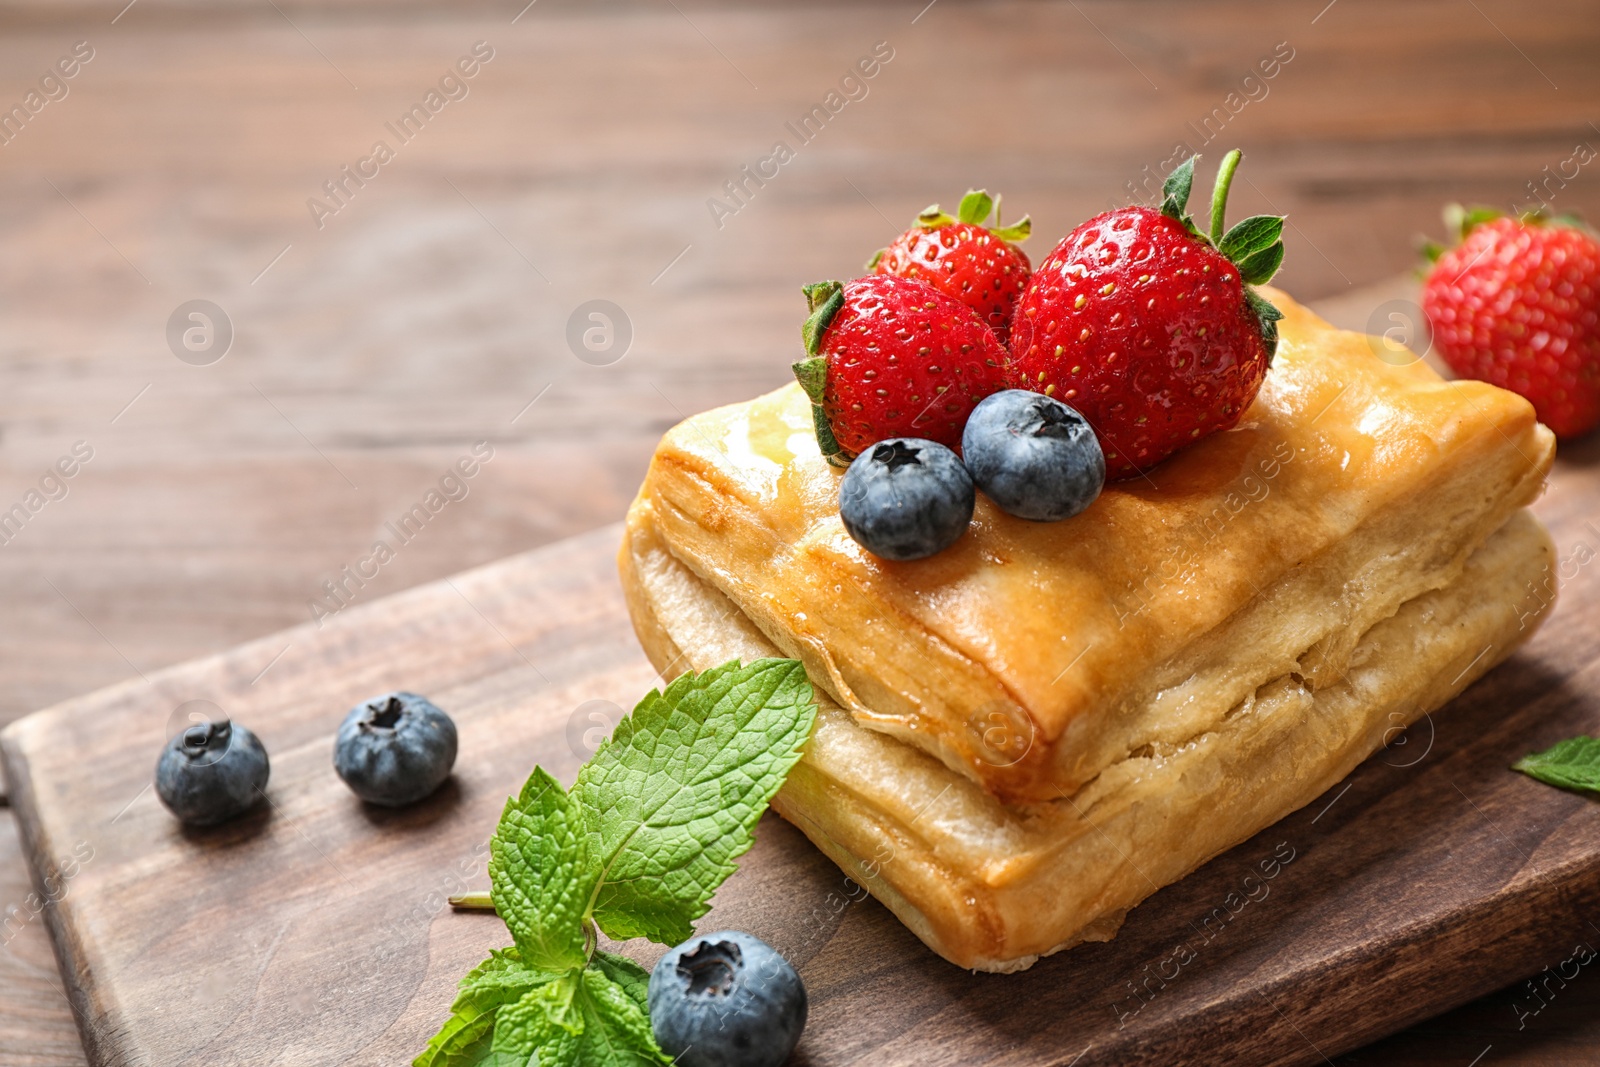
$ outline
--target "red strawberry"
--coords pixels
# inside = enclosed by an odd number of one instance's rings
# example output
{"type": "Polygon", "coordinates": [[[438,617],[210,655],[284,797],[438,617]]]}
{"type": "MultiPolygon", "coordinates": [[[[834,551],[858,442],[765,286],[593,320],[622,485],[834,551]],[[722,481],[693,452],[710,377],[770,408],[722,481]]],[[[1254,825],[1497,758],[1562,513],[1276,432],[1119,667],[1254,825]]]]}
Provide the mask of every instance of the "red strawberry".
{"type": "Polygon", "coordinates": [[[1538,418],[1561,438],[1578,437],[1600,424],[1600,241],[1589,231],[1571,222],[1532,214],[1516,220],[1486,209],[1456,210],[1446,215],[1461,229],[1461,244],[1440,255],[1425,282],[1422,301],[1438,352],[1458,375],[1483,380],[1525,396],[1534,406],[1538,418]]]}
{"type": "Polygon", "coordinates": [[[804,287],[812,313],[801,330],[809,358],[793,364],[794,373],[813,402],[816,433],[823,452],[831,464],[842,466],[873,443],[890,437],[923,437],[957,449],[967,417],[980,400],[1003,387],[1006,353],[990,329],[965,305],[922,282],[891,276],[870,276],[846,283],[831,280],[804,287]]]}
{"type": "Polygon", "coordinates": [[[961,199],[956,218],[942,212],[936,203],[923,211],[915,224],[874,257],[867,267],[877,274],[921,280],[972,308],[993,330],[1003,345],[1007,339],[1013,310],[1031,275],[1028,257],[1013,243],[1025,240],[1031,232],[1031,220],[1026,216],[1008,228],[999,225],[999,197],[991,198],[985,190],[972,190],[961,199]],[[984,228],[992,208],[995,215],[995,228],[984,228]]]}
{"type": "Polygon", "coordinates": [[[1234,426],[1255,397],[1276,347],[1278,311],[1249,287],[1269,280],[1283,261],[1282,217],[1253,216],[1222,233],[1227,191],[1240,156],[1236,149],[1225,157],[1215,186],[1209,238],[1186,213],[1196,156],[1177,167],[1166,181],[1161,211],[1132,206],[1102,214],[1078,226],[1042,261],[1018,304],[1012,326],[1013,383],[1052,396],[1079,410],[1097,431],[1111,479],[1137,474],[1203,436],[1234,426]]]}

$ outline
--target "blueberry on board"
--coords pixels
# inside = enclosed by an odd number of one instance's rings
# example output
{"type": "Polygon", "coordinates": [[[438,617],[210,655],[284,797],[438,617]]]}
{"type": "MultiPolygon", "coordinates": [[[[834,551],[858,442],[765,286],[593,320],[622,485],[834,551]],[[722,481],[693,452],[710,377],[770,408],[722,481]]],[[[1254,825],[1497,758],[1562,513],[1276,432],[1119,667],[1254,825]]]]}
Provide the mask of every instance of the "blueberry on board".
{"type": "Polygon", "coordinates": [[[159,799],[180,821],[197,827],[218,824],[248,810],[261,798],[269,777],[269,758],[259,739],[247,728],[224,720],[193,724],[169,740],[157,763],[155,786],[159,799]]]}
{"type": "Polygon", "coordinates": [[[1026,390],[1007,390],[987,396],[973,411],[962,434],[963,459],[975,483],[997,506],[1011,515],[1037,521],[1057,521],[1078,514],[1094,500],[1103,487],[1106,470],[1104,455],[1093,430],[1079,412],[1053,398],[1026,390]]]}
{"type": "Polygon", "coordinates": [[[410,692],[395,692],[371,699],[351,709],[341,725],[335,742],[334,763],[337,774],[363,800],[383,806],[404,806],[430,795],[449,777],[457,754],[458,734],[451,717],[426,699],[410,692]]]}
{"type": "Polygon", "coordinates": [[[807,995],[802,981],[788,961],[761,940],[741,932],[725,931],[692,938],[666,953],[656,965],[649,980],[647,999],[656,1042],[681,1067],[778,1067],[787,1060],[799,1040],[807,1018],[807,995]]]}
{"type": "Polygon", "coordinates": [[[906,561],[929,557],[952,545],[966,531],[975,507],[973,478],[953,451],[933,441],[913,438],[894,438],[877,443],[855,458],[840,482],[840,516],[849,535],[871,553],[887,560],[906,561]]]}

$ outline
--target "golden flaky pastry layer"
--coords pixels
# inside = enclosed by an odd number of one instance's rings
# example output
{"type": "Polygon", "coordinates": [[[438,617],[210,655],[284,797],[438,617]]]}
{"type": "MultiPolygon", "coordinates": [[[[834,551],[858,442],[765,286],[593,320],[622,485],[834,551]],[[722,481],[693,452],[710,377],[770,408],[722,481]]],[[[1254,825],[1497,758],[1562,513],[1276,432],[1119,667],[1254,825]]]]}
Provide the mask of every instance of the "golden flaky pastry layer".
{"type": "MultiPolygon", "coordinates": [[[[936,952],[959,966],[991,971],[1018,971],[1053,951],[1114,936],[1125,913],[1142,899],[1318,796],[1382,744],[1386,734],[1436,708],[1496,664],[1535,629],[1549,603],[1540,594],[1555,556],[1547,534],[1527,511],[1519,511],[1475,553],[1447,586],[1418,595],[1348,644],[1343,676],[1317,685],[1297,670],[1264,680],[1216,722],[1174,742],[1154,744],[1115,761],[1074,795],[1043,804],[1010,806],[927,754],[860,724],[819,691],[819,720],[811,743],[773,805],[886,906],[936,952]]],[[[773,642],[726,596],[683,564],[666,546],[648,498],[631,511],[619,562],[636,632],[662,675],[777,654],[773,642]]]]}
{"type": "Polygon", "coordinates": [[[1420,361],[1398,366],[1376,354],[1389,350],[1358,334],[1336,330],[1280,293],[1267,293],[1286,315],[1275,362],[1241,426],[1201,441],[1140,477],[1109,486],[1086,512],[1062,523],[1038,524],[1006,516],[980,495],[973,526],[954,547],[927,560],[891,564],[868,554],[845,534],[836,512],[839,472],[820,459],[806,399],[796,386],[690,418],[665,435],[638,499],[666,550],[701,582],[730,600],[770,647],[803,661],[813,681],[861,724],[928,753],[1006,801],[1039,803],[1075,793],[1136,752],[1165,750],[1217,730],[1244,701],[1280,681],[1310,695],[1343,684],[1363,635],[1407,602],[1456,582],[1469,555],[1540,491],[1554,444],[1524,399],[1481,382],[1445,382],[1420,361]]]}

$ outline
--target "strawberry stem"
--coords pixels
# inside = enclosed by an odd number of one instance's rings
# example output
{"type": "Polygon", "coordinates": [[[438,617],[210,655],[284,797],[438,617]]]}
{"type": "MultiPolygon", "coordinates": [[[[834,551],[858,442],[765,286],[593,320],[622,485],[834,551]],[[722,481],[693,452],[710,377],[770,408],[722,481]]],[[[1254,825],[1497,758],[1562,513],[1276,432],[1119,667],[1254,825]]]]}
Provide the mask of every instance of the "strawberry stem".
{"type": "Polygon", "coordinates": [[[1222,241],[1227,199],[1234,174],[1242,158],[1241,150],[1233,149],[1224,156],[1218,171],[1212,200],[1210,220],[1210,238],[1213,245],[1220,247],[1222,241]]]}

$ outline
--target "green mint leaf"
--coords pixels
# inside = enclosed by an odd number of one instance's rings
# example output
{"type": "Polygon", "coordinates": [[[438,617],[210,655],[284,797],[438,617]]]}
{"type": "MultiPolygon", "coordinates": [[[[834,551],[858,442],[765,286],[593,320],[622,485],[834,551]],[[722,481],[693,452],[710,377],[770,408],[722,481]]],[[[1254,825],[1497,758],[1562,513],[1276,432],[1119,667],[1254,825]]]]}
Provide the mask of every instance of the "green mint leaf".
{"type": "Polygon", "coordinates": [[[516,947],[491,951],[491,956],[461,980],[452,1009],[456,1010],[470,1004],[486,1011],[514,1001],[533,988],[557,980],[559,974],[528,967],[521,963],[516,947]]]}
{"type": "Polygon", "coordinates": [[[429,1042],[424,1051],[413,1060],[413,1067],[478,1067],[488,1052],[488,1043],[492,1036],[494,1011],[482,1013],[455,1013],[429,1042]]]}
{"type": "Polygon", "coordinates": [[[960,222],[973,225],[981,225],[989,216],[995,205],[995,200],[984,190],[969,190],[962,198],[958,207],[957,217],[960,222]]]}
{"type": "Polygon", "coordinates": [[[589,856],[586,818],[579,805],[545,770],[536,767],[518,797],[508,800],[492,842],[489,863],[493,902],[516,942],[519,958],[528,967],[557,973],[584,966],[587,958],[583,922],[602,868],[589,856]]]}
{"type": "Polygon", "coordinates": [[[498,1010],[505,1005],[514,1003],[535,988],[556,981],[557,975],[526,968],[520,961],[515,949],[492,951],[490,958],[469,973],[462,981],[449,1018],[413,1063],[415,1067],[479,1067],[490,1052],[489,1040],[498,1010]]]}
{"type": "MultiPolygon", "coordinates": [[[[530,990],[515,1002],[500,1008],[495,1019],[491,1051],[498,1053],[522,1055],[524,1064],[535,1052],[539,1053],[541,1067],[549,1067],[569,1060],[562,1054],[576,1045],[575,1038],[582,1034],[585,1022],[582,1010],[575,1001],[582,979],[582,971],[574,970],[556,980],[530,990]]],[[[576,1065],[582,1060],[571,1060],[576,1065]]]]}
{"type": "MultiPolygon", "coordinates": [[[[519,1060],[512,1056],[494,1052],[492,1048],[492,1017],[486,1020],[474,1039],[451,1049],[447,1058],[426,1061],[431,1064],[437,1064],[441,1067],[525,1067],[526,1057],[519,1060]]],[[[420,1058],[414,1064],[425,1062],[420,1058]]]]}
{"type": "Polygon", "coordinates": [[[737,868],[733,861],[751,846],[756,822],[800,755],[815,720],[815,698],[802,664],[794,660],[764,659],[743,667],[737,662],[677,679],[664,690],[649,693],[581,770],[573,790],[588,818],[590,849],[604,873],[591,914],[602,930],[618,941],[640,936],[673,945],[693,935],[692,923],[707,911],[712,893],[737,868]]]}
{"type": "Polygon", "coordinates": [[[1240,273],[1241,280],[1250,285],[1266,284],[1276,274],[1283,261],[1285,250],[1284,244],[1280,241],[1247,256],[1237,263],[1240,273]]]}
{"type": "Polygon", "coordinates": [[[650,974],[641,966],[629,958],[597,950],[591,962],[591,966],[601,971],[615,984],[621,988],[648,1014],[648,985],[650,974]]]}
{"type": "Polygon", "coordinates": [[[632,960],[594,949],[591,921],[616,937],[649,936],[667,942],[685,940],[737,858],[752,845],[754,826],[801,753],[815,720],[815,698],[801,663],[769,658],[744,667],[735,661],[648,694],[584,768],[570,794],[539,767],[508,803],[490,847],[491,902],[517,943],[494,953],[462,980],[449,1018],[413,1063],[417,1067],[632,1067],[671,1064],[654,1042],[648,1011],[648,973],[632,960]]]}
{"type": "Polygon", "coordinates": [[[1237,264],[1247,257],[1280,242],[1285,220],[1280,216],[1258,215],[1243,220],[1231,227],[1222,237],[1217,249],[1224,257],[1237,264]]]}
{"type": "Polygon", "coordinates": [[[1545,751],[1528,755],[1513,764],[1513,768],[1545,783],[1563,788],[1600,792],[1600,738],[1578,736],[1560,742],[1545,751]]]}
{"type": "Polygon", "coordinates": [[[655,1043],[650,1026],[647,1000],[648,972],[628,958],[597,950],[588,970],[555,975],[528,970],[517,960],[515,948],[496,952],[463,980],[453,1016],[414,1063],[414,1067],[525,1067],[536,1054],[539,1067],[635,1067],[670,1063],[655,1043]]]}
{"type": "MultiPolygon", "coordinates": [[[[584,971],[576,1002],[582,1014],[582,1029],[575,1039],[578,1066],[584,1067],[653,1067],[674,1063],[660,1049],[654,1038],[647,1009],[643,1007],[620,985],[612,980],[604,970],[591,968],[584,971]]],[[[540,1067],[552,1067],[551,1063],[541,1054],[540,1067]]]]}

